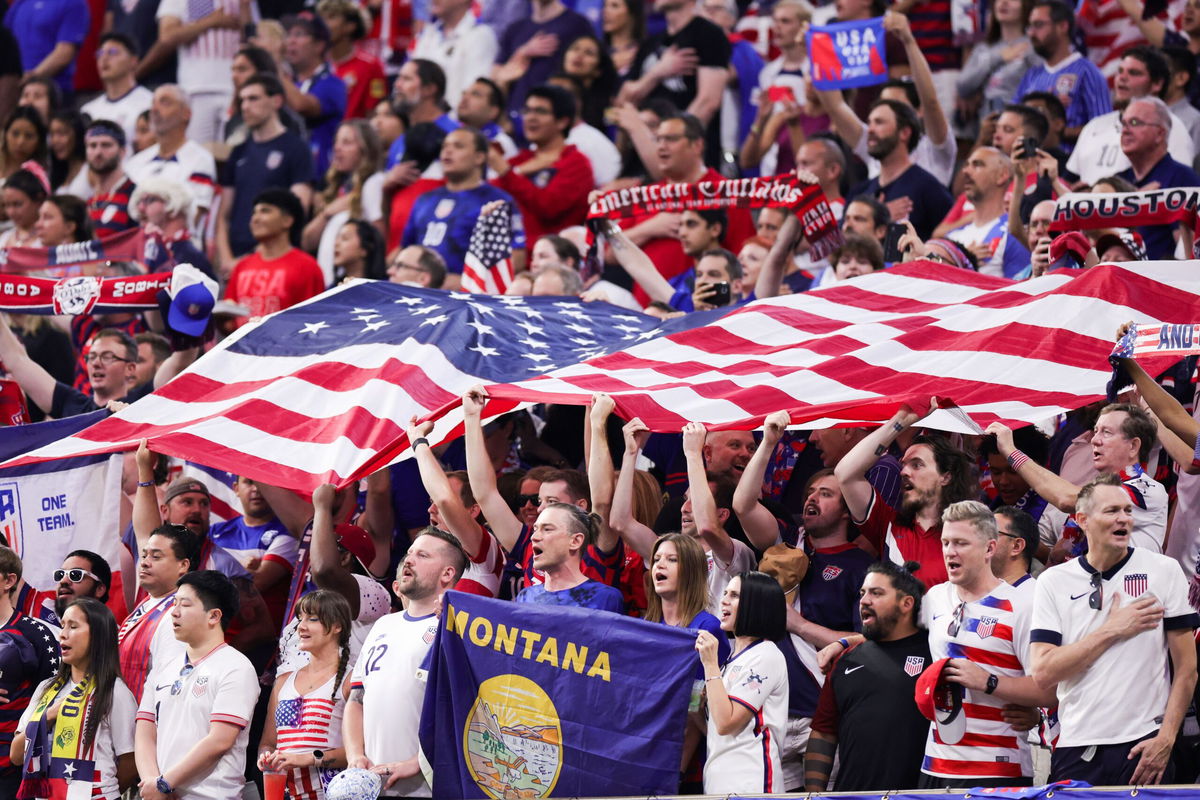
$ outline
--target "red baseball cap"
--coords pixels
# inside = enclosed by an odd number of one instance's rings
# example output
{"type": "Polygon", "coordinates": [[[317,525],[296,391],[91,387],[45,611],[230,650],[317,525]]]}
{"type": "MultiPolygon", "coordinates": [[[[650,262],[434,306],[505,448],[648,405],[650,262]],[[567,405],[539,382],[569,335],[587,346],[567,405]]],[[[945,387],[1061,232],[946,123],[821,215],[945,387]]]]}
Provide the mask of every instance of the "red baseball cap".
{"type": "Polygon", "coordinates": [[[941,672],[951,659],[939,659],[926,669],[917,680],[915,687],[915,700],[919,711],[928,719],[935,723],[938,737],[941,742],[947,744],[956,744],[964,737],[966,729],[966,713],[963,707],[963,687],[959,684],[942,681],[941,672]]]}
{"type": "Polygon", "coordinates": [[[366,530],[356,525],[348,524],[340,524],[335,527],[335,536],[339,545],[350,552],[362,563],[363,567],[368,569],[375,556],[375,546],[370,536],[366,530]]]}

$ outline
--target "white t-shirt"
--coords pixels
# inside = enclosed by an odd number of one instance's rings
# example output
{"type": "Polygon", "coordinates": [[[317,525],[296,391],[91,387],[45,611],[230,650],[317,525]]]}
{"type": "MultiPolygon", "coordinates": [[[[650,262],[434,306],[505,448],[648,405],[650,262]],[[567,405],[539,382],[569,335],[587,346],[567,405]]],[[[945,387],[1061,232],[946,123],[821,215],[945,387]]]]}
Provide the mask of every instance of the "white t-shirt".
{"type": "Polygon", "coordinates": [[[731,538],[734,550],[731,560],[728,564],[721,563],[711,550],[705,550],[708,574],[708,611],[714,615],[718,613],[723,592],[730,580],[742,572],[757,569],[757,561],[752,550],[743,542],[731,538]]]}
{"type": "MultiPolygon", "coordinates": [[[[233,90],[230,74],[231,63],[242,43],[241,38],[242,32],[239,25],[238,29],[212,28],[207,30],[191,43],[177,47],[178,58],[177,79],[182,89],[190,94],[208,92],[231,95],[233,90]]],[[[165,17],[174,17],[187,24],[203,18],[198,9],[205,5],[190,3],[186,0],[161,0],[155,17],[160,21],[165,17]]],[[[209,0],[209,8],[222,10],[234,16],[240,16],[240,0],[209,0]]],[[[252,19],[258,19],[257,4],[252,2],[252,19]]]]}
{"type": "Polygon", "coordinates": [[[156,751],[160,771],[165,772],[182,760],[195,745],[208,734],[212,722],[234,724],[239,730],[233,747],[222,756],[213,768],[194,783],[173,787],[185,800],[229,800],[240,796],[245,782],[244,774],[250,722],[260,689],[257,675],[250,661],[238,650],[223,643],[199,661],[189,662],[185,653],[155,669],[149,676],[136,719],[155,723],[157,727],[156,751]],[[189,664],[192,668],[187,674],[183,674],[189,664]]]}
{"type": "MultiPolygon", "coordinates": [[[[1120,111],[1113,111],[1088,121],[1082,130],[1067,162],[1067,168],[1079,176],[1084,183],[1090,184],[1128,169],[1131,164],[1120,147],[1120,111]]],[[[1172,124],[1168,139],[1168,154],[1175,160],[1190,167],[1195,156],[1194,146],[1186,125],[1172,112],[1172,124]]]]}
{"type": "Polygon", "coordinates": [[[81,107],[81,112],[88,115],[92,120],[106,120],[114,122],[124,130],[127,142],[133,142],[136,134],[136,120],[139,115],[150,108],[154,92],[143,86],[136,84],[132,90],[112,101],[103,93],[81,107]]]}
{"type": "Polygon", "coordinates": [[[159,144],[154,145],[129,157],[125,163],[125,172],[136,185],[151,177],[161,177],[175,181],[187,187],[193,195],[194,206],[189,225],[192,236],[199,240],[203,237],[202,212],[212,207],[216,182],[216,167],[214,157],[206,148],[192,140],[186,140],[177,153],[169,159],[161,158],[159,144]]]}
{"type": "MultiPolygon", "coordinates": [[[[405,611],[384,616],[372,627],[352,673],[352,689],[363,688],[363,739],[366,756],[375,764],[407,760],[416,755],[419,749],[418,731],[426,684],[421,666],[434,640],[439,622],[435,614],[413,619],[405,611]]],[[[411,778],[400,780],[383,796],[431,797],[431,788],[419,774],[411,778]]]]}
{"type": "MultiPolygon", "coordinates": [[[[94,768],[99,777],[93,783],[93,798],[101,797],[105,800],[117,800],[121,797],[116,770],[116,758],[134,752],[134,729],[137,704],[132,693],[123,681],[118,679],[113,688],[110,712],[98,725],[94,742],[93,758],[94,768]]],[[[20,718],[17,731],[24,732],[41,697],[54,681],[54,676],[40,683],[34,691],[29,706],[20,718]]],[[[76,683],[69,680],[55,697],[65,698],[76,687],[76,683]]]]}
{"type": "Polygon", "coordinates": [[[731,701],[750,710],[753,716],[742,729],[730,735],[721,736],[709,711],[707,739],[708,755],[703,774],[705,794],[781,793],[785,791],[781,757],[788,717],[789,684],[785,657],[775,644],[766,640],[760,640],[730,658],[723,670],[722,682],[731,701]]]}
{"type": "MultiPolygon", "coordinates": [[[[427,23],[416,41],[411,57],[431,60],[443,68],[446,78],[445,100],[451,108],[456,108],[463,91],[479,77],[486,77],[491,69],[499,49],[498,41],[495,33],[489,25],[478,23],[473,13],[469,10],[454,28],[447,30],[438,22],[427,23]]],[[[567,42],[560,45],[565,48],[567,42]]]]}
{"type": "MultiPolygon", "coordinates": [[[[999,677],[1024,677],[1028,660],[1032,598],[1027,589],[1020,589],[1001,582],[983,598],[963,604],[960,616],[957,612],[962,602],[956,585],[946,581],[933,587],[926,593],[922,608],[922,625],[928,629],[931,657],[935,661],[945,658],[966,658],[999,677]],[[957,634],[950,636],[950,625],[956,619],[957,634]]],[[[976,745],[945,744],[936,736],[936,726],[931,726],[926,745],[924,773],[946,778],[1012,778],[1032,776],[1032,762],[1028,741],[998,716],[1005,701],[981,691],[965,689],[966,736],[988,737],[976,745]]]]}
{"type": "MultiPolygon", "coordinates": [[[[350,663],[354,664],[365,640],[373,624],[391,611],[391,599],[386,589],[376,581],[362,575],[352,574],[359,588],[359,615],[351,622],[350,653],[350,663]]],[[[276,672],[277,677],[292,672],[310,663],[310,657],[308,653],[299,649],[299,642],[297,634],[298,619],[292,618],[280,637],[279,652],[279,665],[276,672]]]]}
{"type": "Polygon", "coordinates": [[[1032,625],[1032,641],[1061,646],[1077,642],[1102,625],[1111,613],[1114,594],[1120,594],[1122,606],[1147,593],[1153,595],[1164,608],[1164,617],[1155,628],[1118,642],[1103,652],[1088,669],[1057,684],[1058,716],[1061,726],[1060,746],[1072,747],[1130,742],[1158,730],[1167,704],[1170,682],[1165,631],[1194,628],[1198,619],[1187,598],[1187,582],[1176,560],[1135,546],[1125,560],[1103,573],[1101,609],[1091,609],[1092,577],[1096,571],[1081,557],[1045,570],[1037,580],[1032,625]],[[1113,703],[1120,698],[1128,698],[1130,702],[1113,703]]]}
{"type": "MultiPolygon", "coordinates": [[[[330,217],[323,231],[318,245],[317,260],[325,277],[326,286],[331,285],[334,277],[334,248],[338,232],[351,217],[350,211],[342,211],[330,217]]],[[[384,176],[382,172],[376,172],[363,183],[361,198],[362,218],[373,223],[383,218],[383,190],[384,176]]]]}
{"type": "Polygon", "coordinates": [[[585,123],[581,123],[572,127],[566,139],[566,143],[575,146],[589,161],[592,167],[595,186],[604,186],[617,178],[620,172],[621,158],[615,144],[599,130],[585,123]]]}

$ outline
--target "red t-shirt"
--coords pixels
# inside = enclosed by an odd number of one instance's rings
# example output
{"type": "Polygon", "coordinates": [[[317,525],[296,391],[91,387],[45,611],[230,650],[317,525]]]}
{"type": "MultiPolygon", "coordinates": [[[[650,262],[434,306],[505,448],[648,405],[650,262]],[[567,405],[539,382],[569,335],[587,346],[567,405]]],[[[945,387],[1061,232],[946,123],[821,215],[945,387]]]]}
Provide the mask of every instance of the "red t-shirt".
{"type": "MultiPolygon", "coordinates": [[[[250,317],[260,317],[290,307],[325,290],[324,275],[316,260],[297,248],[292,248],[280,258],[265,261],[256,251],[242,259],[234,269],[226,290],[226,299],[247,306],[250,310],[250,317]]],[[[238,322],[239,327],[249,320],[241,317],[238,322]]]]}
{"type": "MultiPolygon", "coordinates": [[[[685,254],[678,239],[665,237],[650,240],[642,245],[642,249],[655,265],[662,276],[668,280],[686,271],[694,266],[692,259],[685,254]]],[[[722,247],[736,254],[745,240],[755,234],[754,222],[749,210],[741,208],[727,209],[728,224],[721,241],[722,247]]],[[[617,222],[624,230],[648,220],[649,216],[637,216],[617,222]]],[[[714,169],[708,168],[699,180],[716,181],[723,180],[723,176],[714,169]]],[[[649,298],[639,285],[634,287],[634,295],[642,305],[648,304],[649,298]]],[[[667,183],[661,180],[659,184],[667,183]]]]}
{"type": "Polygon", "coordinates": [[[419,178],[417,181],[397,192],[392,199],[389,216],[387,249],[389,253],[393,252],[400,244],[404,230],[417,198],[430,191],[445,184],[443,179],[419,178]]]}
{"type": "Polygon", "coordinates": [[[922,566],[915,576],[925,584],[927,589],[948,580],[941,542],[941,526],[928,530],[915,526],[904,526],[895,522],[897,512],[882,499],[878,492],[873,490],[873,495],[866,519],[862,522],[855,521],[861,533],[883,557],[887,544],[887,538],[890,533],[903,561],[916,561],[922,566]]]}
{"type": "Polygon", "coordinates": [[[374,106],[387,96],[387,87],[382,62],[377,58],[356,49],[345,61],[335,62],[333,66],[335,74],[345,82],[347,94],[347,105],[344,119],[367,118],[374,106]]]}
{"type": "MultiPolygon", "coordinates": [[[[526,238],[530,248],[543,235],[556,233],[567,227],[583,223],[587,215],[587,197],[596,186],[590,162],[574,145],[567,145],[558,160],[552,165],[530,175],[520,175],[513,169],[492,182],[511,194],[517,202],[525,224],[526,238]]],[[[510,165],[515,168],[534,157],[534,151],[523,150],[509,160],[510,165]]]]}

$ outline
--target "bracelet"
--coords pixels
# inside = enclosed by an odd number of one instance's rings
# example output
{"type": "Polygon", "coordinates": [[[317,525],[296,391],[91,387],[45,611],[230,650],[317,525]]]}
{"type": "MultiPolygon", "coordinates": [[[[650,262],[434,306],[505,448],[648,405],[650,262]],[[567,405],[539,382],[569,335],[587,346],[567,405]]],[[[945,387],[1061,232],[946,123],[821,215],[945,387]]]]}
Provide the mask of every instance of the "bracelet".
{"type": "Polygon", "coordinates": [[[423,444],[430,447],[427,437],[419,437],[414,441],[412,442],[411,447],[414,451],[419,445],[423,444]]]}
{"type": "Polygon", "coordinates": [[[139,481],[137,485],[140,487],[151,487],[155,486],[155,482],[152,480],[150,481],[139,481]]]}
{"type": "Polygon", "coordinates": [[[1007,458],[1009,465],[1016,471],[1027,462],[1030,460],[1028,456],[1019,450],[1014,450],[1007,458]]]}
{"type": "Polygon", "coordinates": [[[849,649],[850,645],[847,638],[839,638],[837,641],[838,645],[839,643],[843,649],[849,649]]]}
{"type": "Polygon", "coordinates": [[[706,683],[710,681],[718,680],[722,680],[722,676],[715,676],[711,677],[704,678],[706,683]]]}

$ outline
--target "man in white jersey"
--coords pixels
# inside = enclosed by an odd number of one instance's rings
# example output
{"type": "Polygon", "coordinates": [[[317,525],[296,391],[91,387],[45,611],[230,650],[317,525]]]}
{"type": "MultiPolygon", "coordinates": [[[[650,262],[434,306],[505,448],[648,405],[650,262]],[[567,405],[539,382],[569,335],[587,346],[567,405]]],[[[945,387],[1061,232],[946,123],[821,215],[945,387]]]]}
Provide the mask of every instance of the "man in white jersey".
{"type": "Polygon", "coordinates": [[[942,669],[945,679],[964,687],[963,712],[967,716],[964,738],[954,743],[945,742],[934,725],[929,731],[919,789],[975,787],[1027,786],[1032,784],[1032,766],[1029,746],[1023,731],[1018,731],[1004,718],[1003,708],[1007,702],[1027,707],[1053,705],[1053,692],[1041,690],[1026,673],[1032,597],[1000,580],[992,573],[991,560],[996,550],[997,528],[993,513],[978,501],[961,501],[948,506],[943,514],[942,549],[949,581],[930,588],[922,605],[922,624],[928,629],[931,658],[935,662],[947,658],[952,660],[942,669]]]}
{"type": "MultiPolygon", "coordinates": [[[[1099,474],[1114,473],[1119,475],[1132,502],[1134,522],[1131,534],[1131,545],[1161,553],[1166,529],[1168,497],[1165,488],[1148,474],[1143,467],[1157,439],[1157,425],[1147,412],[1136,405],[1120,403],[1106,405],[1097,417],[1091,441],[1093,457],[1092,464],[1099,474]]],[[[996,435],[998,450],[1033,490],[1063,512],[1074,513],[1080,488],[1025,456],[1014,444],[1011,430],[1002,424],[993,422],[985,432],[996,435]]]]}
{"type": "Polygon", "coordinates": [[[1076,518],[1088,541],[1087,554],[1044,571],[1037,582],[1031,638],[1032,673],[1041,686],[1057,689],[1060,736],[1051,761],[1050,781],[1072,778],[1098,785],[1134,785],[1172,782],[1171,752],[1197,681],[1193,632],[1199,620],[1189,603],[1187,582],[1176,560],[1132,545],[1133,504],[1120,477],[1106,473],[1085,484],[1078,493],[1076,518]]]}
{"type": "Polygon", "coordinates": [[[443,594],[455,585],[467,567],[468,558],[457,538],[430,527],[413,542],[398,569],[393,589],[405,602],[406,610],[384,616],[372,628],[352,672],[351,692],[343,717],[343,738],[349,767],[371,769],[383,776],[383,796],[431,796],[431,788],[422,776],[417,758],[419,749],[418,731],[425,690],[424,675],[417,675],[435,637],[443,594]]]}
{"type": "Polygon", "coordinates": [[[150,108],[153,94],[149,89],[137,83],[135,75],[139,59],[139,52],[136,42],[130,37],[120,32],[110,31],[101,35],[96,50],[97,67],[103,86],[103,93],[82,106],[80,110],[92,120],[112,120],[124,129],[126,141],[132,141],[136,133],[136,122],[138,115],[150,108]]]}
{"type": "Polygon", "coordinates": [[[135,741],[141,800],[228,800],[240,797],[245,783],[244,773],[250,719],[259,694],[258,675],[248,659],[236,649],[225,644],[225,630],[237,613],[239,593],[228,578],[212,569],[186,574],[179,582],[171,617],[176,636],[187,649],[151,673],[138,710],[135,741]]]}
{"type": "Polygon", "coordinates": [[[409,440],[415,456],[423,485],[432,500],[429,509],[430,523],[438,529],[447,531],[457,538],[468,555],[470,562],[464,575],[456,588],[460,591],[492,598],[498,595],[501,576],[504,568],[504,555],[496,536],[486,529],[481,522],[481,510],[473,495],[468,475],[464,472],[445,472],[425,437],[433,430],[433,424],[430,420],[417,425],[414,418],[408,429],[409,440]]]}

